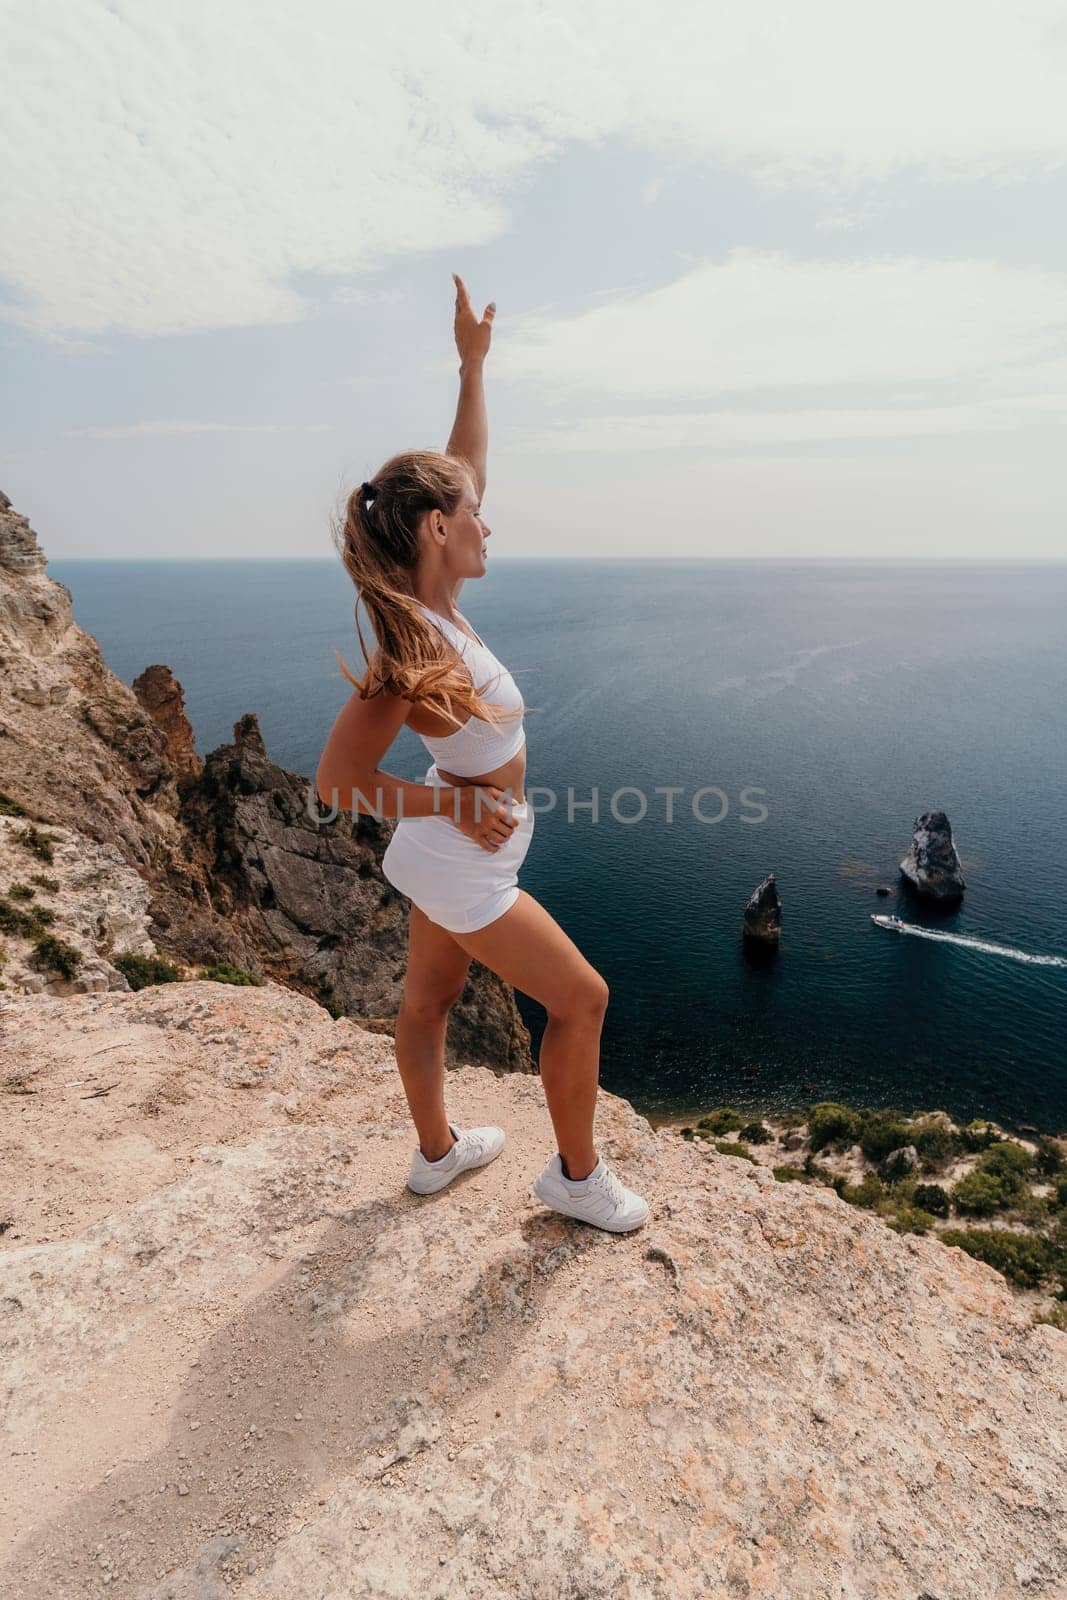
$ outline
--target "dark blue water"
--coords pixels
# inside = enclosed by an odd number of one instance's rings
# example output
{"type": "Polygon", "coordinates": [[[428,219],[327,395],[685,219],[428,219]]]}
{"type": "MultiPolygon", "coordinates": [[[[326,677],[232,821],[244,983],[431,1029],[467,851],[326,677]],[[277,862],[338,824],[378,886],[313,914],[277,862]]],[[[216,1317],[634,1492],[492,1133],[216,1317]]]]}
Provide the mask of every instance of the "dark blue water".
{"type": "MultiPolygon", "coordinates": [[[[1067,1128],[1067,971],[883,931],[869,920],[875,911],[1031,952],[1067,958],[1064,796],[1067,773],[1067,568],[880,563],[501,560],[461,594],[461,609],[517,676],[528,704],[528,784],[539,807],[556,791],[556,811],[540,811],[523,878],[611,985],[600,1081],[651,1115],[725,1102],[771,1108],[826,1097],[931,1108],[1067,1128]],[[899,895],[896,866],[919,810],[949,813],[969,885],[962,908],[945,916],[923,911],[899,895]],[[746,897],[766,871],[777,872],[785,913],[780,955],[762,968],[746,960],[738,933],[746,897]],[[691,810],[695,791],[712,786],[726,798],[721,821],[699,822],[691,810]],[[567,822],[567,786],[579,804],[599,790],[599,821],[584,807],[567,822]],[[629,785],[642,793],[617,797],[619,814],[648,813],[628,826],[611,817],[611,795],[629,785]],[[675,786],[673,823],[657,787],[675,786]],[[877,883],[893,885],[891,899],[874,898],[877,883]]],[[[111,666],[128,682],[150,662],[168,663],[182,682],[201,753],[230,738],[237,716],[255,710],[274,760],[310,775],[336,712],[351,691],[337,670],[332,645],[359,671],[349,580],[330,562],[55,562],[49,570],[73,589],[76,619],[99,638],[111,666]]],[[[406,729],[384,764],[403,778],[421,779],[428,758],[406,729]]],[[[698,803],[707,818],[723,811],[724,799],[709,792],[698,803]]],[[[543,1013],[519,999],[536,1037],[543,1013]]]]}

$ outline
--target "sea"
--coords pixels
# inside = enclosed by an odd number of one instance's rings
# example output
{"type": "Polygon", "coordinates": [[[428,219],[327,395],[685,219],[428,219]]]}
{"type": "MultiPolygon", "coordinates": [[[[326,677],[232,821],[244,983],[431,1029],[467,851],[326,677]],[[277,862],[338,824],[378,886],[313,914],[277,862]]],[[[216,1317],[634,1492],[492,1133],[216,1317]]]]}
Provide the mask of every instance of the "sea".
{"type": "MultiPolygon", "coordinates": [[[[528,794],[537,811],[533,841],[520,878],[610,984],[599,1081],[655,1121],[687,1118],[719,1104],[771,1115],[830,1098],[854,1105],[944,1109],[957,1118],[992,1116],[1014,1130],[1067,1131],[1067,564],[982,564],[817,560],[492,560],[486,577],[463,586],[459,609],[517,678],[527,704],[528,794]],[[921,811],[948,813],[967,880],[963,903],[947,912],[917,901],[902,888],[898,867],[921,811]],[[767,959],[747,951],[740,931],[747,897],[773,871],[784,913],[780,949],[767,959]],[[888,913],[909,924],[900,932],[871,920],[888,913]]],[[[50,560],[49,572],[72,590],[75,619],[98,638],[110,667],[128,683],[150,663],[167,663],[181,682],[200,754],[231,738],[236,719],[255,711],[273,760],[310,777],[335,716],[350,693],[334,652],[361,673],[351,582],[333,559],[256,561],[50,560]]],[[[382,765],[400,777],[421,781],[429,758],[406,728],[382,765]]],[[[545,1019],[540,1006],[518,995],[537,1048],[545,1019]]]]}

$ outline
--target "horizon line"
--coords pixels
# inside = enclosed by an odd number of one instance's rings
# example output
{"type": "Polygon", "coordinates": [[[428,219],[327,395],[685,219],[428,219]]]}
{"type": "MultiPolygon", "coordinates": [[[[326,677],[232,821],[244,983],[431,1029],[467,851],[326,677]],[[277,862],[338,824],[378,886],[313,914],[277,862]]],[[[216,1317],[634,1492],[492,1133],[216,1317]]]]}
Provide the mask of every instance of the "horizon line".
{"type": "MultiPolygon", "coordinates": [[[[1041,555],[930,556],[926,555],[749,555],[741,556],[719,555],[532,555],[496,556],[493,565],[531,561],[562,562],[626,561],[656,563],[679,562],[849,562],[857,564],[885,562],[910,563],[918,565],[952,564],[965,565],[1067,565],[1067,556],[1041,555]]],[[[228,556],[206,555],[164,556],[130,555],[46,556],[46,562],[140,562],[148,564],[237,563],[247,564],[290,563],[342,565],[339,558],[327,556],[228,556]]],[[[467,582],[479,580],[468,577],[467,582]]]]}

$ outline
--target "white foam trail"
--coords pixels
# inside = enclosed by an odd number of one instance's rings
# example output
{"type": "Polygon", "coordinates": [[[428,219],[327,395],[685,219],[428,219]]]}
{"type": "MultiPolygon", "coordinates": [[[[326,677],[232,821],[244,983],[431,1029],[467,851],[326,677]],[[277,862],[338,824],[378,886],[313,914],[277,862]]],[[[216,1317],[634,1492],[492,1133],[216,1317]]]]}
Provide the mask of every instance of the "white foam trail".
{"type": "Polygon", "coordinates": [[[1028,964],[1050,967],[1067,968],[1067,958],[1049,955],[1034,954],[971,937],[939,931],[891,920],[885,916],[872,915],[872,920],[880,926],[895,931],[939,942],[946,942],[985,953],[1002,956],[1028,964]]]}

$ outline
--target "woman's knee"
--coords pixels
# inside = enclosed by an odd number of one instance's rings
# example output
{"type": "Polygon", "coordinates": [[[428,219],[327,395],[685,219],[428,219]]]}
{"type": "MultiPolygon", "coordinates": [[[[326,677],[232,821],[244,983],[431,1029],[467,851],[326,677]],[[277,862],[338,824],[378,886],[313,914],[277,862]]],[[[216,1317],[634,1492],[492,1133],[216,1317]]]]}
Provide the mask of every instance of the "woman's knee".
{"type": "Polygon", "coordinates": [[[590,967],[577,983],[570,985],[557,1001],[546,1008],[550,1016],[560,1021],[598,1024],[603,1021],[608,1005],[610,994],[608,984],[596,970],[590,967]]]}
{"type": "Polygon", "coordinates": [[[465,987],[465,980],[457,984],[427,988],[405,985],[402,998],[401,1008],[409,1018],[417,1022],[432,1023],[446,1017],[461,996],[465,987]]]}

